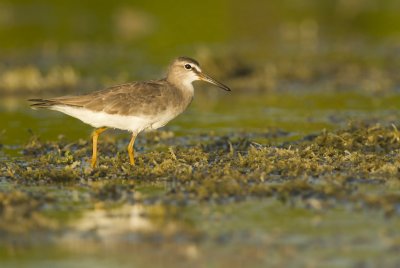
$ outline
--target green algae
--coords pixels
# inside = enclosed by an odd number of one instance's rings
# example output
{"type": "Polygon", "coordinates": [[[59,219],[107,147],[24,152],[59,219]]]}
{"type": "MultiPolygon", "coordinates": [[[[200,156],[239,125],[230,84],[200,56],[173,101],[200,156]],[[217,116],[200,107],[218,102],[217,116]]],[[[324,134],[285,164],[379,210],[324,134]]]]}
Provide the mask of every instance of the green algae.
{"type": "MultiPolygon", "coordinates": [[[[186,204],[204,202],[236,202],[252,198],[274,198],[286,203],[299,198],[312,207],[328,209],[332,204],[352,204],[356,207],[374,208],[382,210],[388,215],[397,214],[400,201],[398,194],[399,159],[400,145],[399,134],[396,126],[386,126],[357,124],[335,132],[325,131],[317,135],[296,141],[289,141],[277,146],[267,146],[252,142],[252,138],[241,136],[210,136],[208,142],[204,142],[200,145],[172,146],[165,150],[150,150],[136,155],[137,165],[133,167],[129,165],[125,151],[116,150],[115,142],[105,141],[99,142],[103,152],[99,158],[99,166],[93,170],[89,166],[91,149],[88,142],[73,143],[57,142],[41,142],[35,137],[24,148],[25,161],[8,162],[2,165],[1,176],[5,182],[13,184],[17,189],[19,185],[59,185],[63,187],[81,186],[90,193],[92,201],[108,201],[112,203],[135,202],[136,186],[153,202],[186,204]],[[169,191],[161,187],[153,193],[142,189],[153,189],[152,184],[171,185],[169,191]],[[364,185],[375,185],[381,192],[370,193],[364,185]]],[[[141,197],[140,202],[146,202],[146,197],[141,197]]],[[[38,210],[34,205],[31,210],[38,210]]]]}

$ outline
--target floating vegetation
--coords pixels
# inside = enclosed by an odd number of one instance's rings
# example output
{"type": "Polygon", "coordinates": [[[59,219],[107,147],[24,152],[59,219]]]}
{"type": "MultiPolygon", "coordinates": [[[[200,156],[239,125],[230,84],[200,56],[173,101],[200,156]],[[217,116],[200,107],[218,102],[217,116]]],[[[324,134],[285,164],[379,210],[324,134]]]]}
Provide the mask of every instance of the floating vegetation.
{"type": "Polygon", "coordinates": [[[376,49],[372,47],[357,47],[358,44],[347,47],[341,45],[329,44],[320,45],[314,50],[305,50],[301,48],[301,44],[294,42],[290,48],[275,47],[271,48],[271,52],[267,59],[256,63],[237,53],[235,49],[227,50],[221,54],[212,53],[206,49],[200,48],[196,56],[204,66],[218,77],[223,77],[224,81],[228,81],[231,87],[238,90],[269,91],[308,90],[312,89],[318,92],[352,90],[372,94],[380,94],[397,91],[397,86],[400,82],[399,76],[395,70],[398,58],[392,56],[397,46],[385,45],[387,53],[384,57],[370,52],[376,49]],[[360,50],[360,54],[351,54],[346,57],[342,56],[349,54],[349,50],[353,51],[360,50]]]}
{"type": "Polygon", "coordinates": [[[71,89],[77,85],[79,80],[79,75],[71,66],[54,66],[46,73],[41,72],[36,66],[26,66],[12,69],[4,70],[0,73],[0,90],[4,93],[10,93],[17,94],[23,92],[35,92],[52,90],[71,89]]]}
{"type": "Polygon", "coordinates": [[[85,140],[77,143],[53,142],[41,142],[35,137],[26,145],[21,160],[2,164],[2,179],[14,185],[50,185],[54,184],[71,185],[87,184],[93,182],[103,182],[101,189],[90,189],[92,197],[99,200],[124,201],[134,200],[135,187],[150,183],[166,183],[172,185],[164,194],[151,197],[147,202],[159,202],[167,204],[189,204],[193,202],[215,202],[219,203],[236,202],[252,198],[275,198],[287,202],[300,198],[308,206],[317,209],[350,203],[356,207],[375,208],[384,210],[387,215],[399,214],[400,196],[394,193],[400,188],[399,175],[400,145],[399,132],[395,126],[382,127],[378,125],[368,126],[360,124],[335,132],[326,131],[314,136],[310,136],[298,141],[284,143],[278,146],[266,146],[254,142],[247,136],[210,136],[209,140],[201,145],[179,145],[178,139],[161,133],[159,137],[165,137],[165,142],[176,144],[164,149],[151,149],[136,156],[137,166],[130,167],[125,150],[117,151],[114,142],[102,142],[100,147],[102,151],[98,168],[90,169],[89,162],[92,147],[85,140]],[[367,185],[375,185],[382,190],[377,198],[376,193],[365,190],[367,185]]]}
{"type": "MultiPolygon", "coordinates": [[[[353,91],[370,94],[380,94],[397,93],[400,78],[397,72],[399,59],[396,55],[397,45],[385,44],[378,48],[370,44],[361,45],[357,44],[350,44],[344,47],[340,44],[328,44],[322,43],[312,50],[305,50],[296,42],[290,47],[270,47],[271,52],[261,60],[258,57],[256,62],[248,56],[249,51],[237,51],[236,46],[228,47],[220,54],[210,50],[206,47],[199,46],[192,56],[199,60],[206,71],[225,81],[236,91],[251,91],[256,92],[275,91],[279,92],[296,90],[322,92],[353,91]],[[384,56],[371,51],[385,51],[384,56]],[[357,51],[360,53],[352,53],[348,51],[357,51]]],[[[85,92],[103,88],[109,85],[144,79],[143,72],[150,68],[154,74],[156,66],[143,66],[143,60],[133,55],[127,63],[127,54],[133,53],[124,46],[113,48],[106,46],[89,47],[82,44],[72,44],[63,48],[54,48],[57,58],[51,53],[47,55],[44,51],[35,57],[41,57],[42,64],[21,66],[14,64],[0,66],[0,93],[15,94],[38,92],[68,91],[75,93],[78,89],[85,92]],[[98,60],[102,55],[103,61],[98,60]],[[136,70],[132,73],[127,70],[136,70]],[[92,69],[95,64],[96,69],[92,69]]],[[[127,26],[121,26],[121,38],[135,38],[136,34],[129,34],[130,31],[136,31],[135,25],[127,26]]],[[[127,16],[140,16],[142,15],[128,12],[127,16]]],[[[136,33],[140,35],[146,33],[136,33]]]]}

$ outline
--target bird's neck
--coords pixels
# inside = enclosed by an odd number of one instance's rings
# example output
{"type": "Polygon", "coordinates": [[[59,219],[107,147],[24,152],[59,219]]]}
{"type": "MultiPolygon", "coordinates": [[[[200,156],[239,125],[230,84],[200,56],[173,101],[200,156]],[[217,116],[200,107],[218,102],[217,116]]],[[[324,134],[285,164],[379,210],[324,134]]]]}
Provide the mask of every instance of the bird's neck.
{"type": "Polygon", "coordinates": [[[166,81],[169,83],[184,94],[184,95],[189,97],[192,98],[194,94],[194,88],[192,84],[192,81],[188,80],[180,79],[175,77],[175,79],[168,76],[167,75],[166,81]]]}

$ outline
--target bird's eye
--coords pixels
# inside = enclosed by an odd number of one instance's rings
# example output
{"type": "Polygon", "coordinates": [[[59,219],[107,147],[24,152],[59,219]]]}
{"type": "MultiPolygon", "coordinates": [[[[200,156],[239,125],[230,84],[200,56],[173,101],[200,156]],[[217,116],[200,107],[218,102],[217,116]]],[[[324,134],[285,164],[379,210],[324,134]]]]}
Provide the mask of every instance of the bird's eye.
{"type": "Polygon", "coordinates": [[[186,64],[184,65],[185,69],[189,70],[193,67],[189,64],[186,64]]]}

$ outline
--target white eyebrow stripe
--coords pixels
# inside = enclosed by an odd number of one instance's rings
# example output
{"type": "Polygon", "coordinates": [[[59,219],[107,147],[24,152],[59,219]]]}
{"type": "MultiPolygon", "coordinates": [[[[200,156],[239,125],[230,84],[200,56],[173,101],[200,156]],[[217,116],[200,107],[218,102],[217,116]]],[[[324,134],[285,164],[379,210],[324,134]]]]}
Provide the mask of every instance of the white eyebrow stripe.
{"type": "Polygon", "coordinates": [[[201,70],[198,66],[192,65],[192,69],[195,69],[197,72],[201,72],[201,70]]]}

